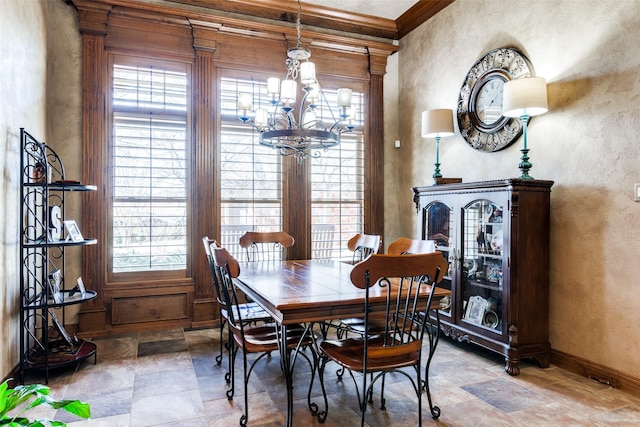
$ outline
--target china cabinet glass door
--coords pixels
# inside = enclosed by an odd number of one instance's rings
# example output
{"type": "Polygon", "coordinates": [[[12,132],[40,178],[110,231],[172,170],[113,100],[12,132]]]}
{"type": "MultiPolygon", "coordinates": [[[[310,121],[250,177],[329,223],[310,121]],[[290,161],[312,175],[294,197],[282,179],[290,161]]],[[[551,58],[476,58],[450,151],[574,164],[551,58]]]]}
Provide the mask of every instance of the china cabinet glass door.
{"type": "MultiPolygon", "coordinates": [[[[454,212],[452,208],[444,203],[440,202],[433,202],[426,206],[423,213],[423,240],[434,240],[436,249],[442,253],[444,258],[449,261],[449,268],[439,286],[452,291],[452,284],[454,271],[452,265],[454,255],[453,249],[455,242],[455,227],[454,212]]],[[[449,316],[451,315],[452,297],[446,297],[441,301],[442,308],[441,313],[449,316]]]]}
{"type": "Polygon", "coordinates": [[[461,283],[462,309],[462,321],[502,334],[503,302],[503,249],[505,241],[503,231],[503,206],[498,202],[485,199],[473,201],[463,209],[461,283]]]}

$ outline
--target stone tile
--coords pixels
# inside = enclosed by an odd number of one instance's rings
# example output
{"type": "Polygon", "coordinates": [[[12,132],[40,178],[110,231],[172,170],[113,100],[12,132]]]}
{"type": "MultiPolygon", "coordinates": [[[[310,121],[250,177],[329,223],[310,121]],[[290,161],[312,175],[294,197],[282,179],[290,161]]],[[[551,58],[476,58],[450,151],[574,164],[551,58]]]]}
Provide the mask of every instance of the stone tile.
{"type": "Polygon", "coordinates": [[[67,422],[68,427],[130,427],[130,416],[128,412],[127,414],[102,418],[92,418],[88,420],[79,421],[73,422],[67,422]]]}
{"type": "Polygon", "coordinates": [[[175,339],[158,341],[151,341],[139,342],[138,347],[138,357],[142,357],[151,355],[182,352],[189,350],[183,337],[179,339],[175,339]]]}
{"type": "Polygon", "coordinates": [[[604,412],[610,411],[622,408],[629,405],[634,401],[627,394],[595,381],[584,378],[585,379],[569,380],[540,387],[531,388],[537,393],[550,400],[561,404],[581,414],[589,416],[594,416],[604,412]]]}
{"type": "Polygon", "coordinates": [[[137,357],[138,345],[138,340],[134,337],[119,337],[112,339],[98,339],[93,341],[97,347],[96,352],[97,356],[100,361],[126,359],[132,359],[137,357]]]}
{"type": "Polygon", "coordinates": [[[630,405],[621,408],[606,412],[601,413],[591,417],[592,421],[599,423],[598,425],[609,426],[623,426],[640,425],[640,405],[630,405]]]}
{"type": "Polygon", "coordinates": [[[193,366],[190,354],[187,352],[181,352],[177,353],[166,353],[137,358],[133,364],[136,374],[153,373],[184,369],[189,369],[193,370],[193,366]]]}
{"type": "Polygon", "coordinates": [[[190,390],[180,392],[147,396],[133,399],[131,410],[131,426],[142,427],[166,424],[171,423],[178,423],[184,420],[197,419],[205,416],[204,408],[198,390],[190,390]]]}
{"type": "Polygon", "coordinates": [[[505,379],[499,379],[464,385],[461,388],[495,407],[503,412],[508,413],[534,406],[541,405],[549,402],[548,400],[537,394],[533,391],[525,388],[505,379]]]}
{"type": "Polygon", "coordinates": [[[189,390],[198,390],[198,383],[192,368],[186,369],[140,374],[136,374],[133,392],[133,399],[142,397],[168,393],[172,393],[189,390]]]}
{"type": "Polygon", "coordinates": [[[175,340],[183,340],[185,337],[184,333],[182,329],[173,329],[169,330],[147,331],[138,333],[138,339],[139,343],[160,341],[175,340]]]}

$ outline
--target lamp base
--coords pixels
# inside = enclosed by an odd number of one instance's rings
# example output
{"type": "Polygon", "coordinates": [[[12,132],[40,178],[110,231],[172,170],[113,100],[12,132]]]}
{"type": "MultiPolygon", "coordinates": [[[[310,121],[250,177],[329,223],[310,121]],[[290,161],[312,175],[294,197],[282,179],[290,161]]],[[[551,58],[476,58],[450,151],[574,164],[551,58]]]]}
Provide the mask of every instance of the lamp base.
{"type": "Polygon", "coordinates": [[[534,179],[534,177],[530,176],[528,172],[532,167],[533,166],[531,162],[529,162],[529,158],[528,155],[529,149],[525,148],[521,149],[522,154],[521,161],[519,164],[519,169],[521,170],[521,174],[520,179],[534,179]]]}

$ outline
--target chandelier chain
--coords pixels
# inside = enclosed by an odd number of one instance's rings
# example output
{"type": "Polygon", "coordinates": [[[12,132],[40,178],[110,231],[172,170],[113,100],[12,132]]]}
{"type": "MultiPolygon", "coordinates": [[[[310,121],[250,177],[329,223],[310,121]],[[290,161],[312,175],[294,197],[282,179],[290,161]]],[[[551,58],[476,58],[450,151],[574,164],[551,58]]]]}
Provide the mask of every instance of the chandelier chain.
{"type": "Polygon", "coordinates": [[[297,47],[301,47],[301,32],[300,28],[301,22],[301,0],[298,0],[298,7],[296,23],[297,39],[297,47]]]}

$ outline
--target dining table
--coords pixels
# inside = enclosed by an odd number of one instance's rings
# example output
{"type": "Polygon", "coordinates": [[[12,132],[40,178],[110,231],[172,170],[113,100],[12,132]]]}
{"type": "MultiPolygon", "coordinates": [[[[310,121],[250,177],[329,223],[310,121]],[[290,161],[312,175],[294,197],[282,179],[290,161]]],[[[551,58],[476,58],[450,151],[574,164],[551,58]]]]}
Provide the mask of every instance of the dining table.
{"type": "MultiPolygon", "coordinates": [[[[247,297],[256,302],[266,310],[278,324],[279,328],[281,362],[284,373],[287,391],[287,405],[286,426],[292,426],[293,416],[293,403],[292,370],[295,362],[296,352],[287,350],[287,327],[300,324],[311,325],[317,322],[329,321],[334,319],[364,317],[365,291],[353,285],[350,276],[353,265],[342,262],[329,260],[290,260],[277,262],[272,261],[244,263],[240,264],[240,273],[235,282],[237,288],[243,291],[247,297]]],[[[386,297],[381,288],[372,285],[369,298],[372,305],[384,306],[386,297]]],[[[432,308],[444,297],[451,294],[449,290],[436,287],[432,302],[432,308]]],[[[429,292],[425,292],[424,299],[429,298],[429,292]]],[[[435,345],[430,350],[430,356],[435,349],[435,345]]]]}

